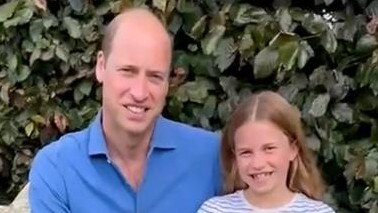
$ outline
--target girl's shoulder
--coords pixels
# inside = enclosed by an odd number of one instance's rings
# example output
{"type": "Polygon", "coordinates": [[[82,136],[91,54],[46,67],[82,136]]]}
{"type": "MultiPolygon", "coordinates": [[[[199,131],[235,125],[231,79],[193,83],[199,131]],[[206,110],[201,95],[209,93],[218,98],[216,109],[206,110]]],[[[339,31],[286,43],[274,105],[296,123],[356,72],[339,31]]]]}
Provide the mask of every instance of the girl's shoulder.
{"type": "Polygon", "coordinates": [[[297,194],[297,196],[294,202],[289,206],[290,210],[298,212],[304,212],[325,213],[335,213],[335,212],[330,206],[325,203],[321,201],[312,199],[303,194],[297,194]]]}
{"type": "Polygon", "coordinates": [[[235,193],[223,195],[224,196],[218,196],[211,198],[204,202],[198,211],[198,213],[206,212],[217,213],[229,212],[233,212],[236,210],[242,210],[248,208],[244,203],[244,201],[240,196],[240,192],[235,192],[235,193]]]}

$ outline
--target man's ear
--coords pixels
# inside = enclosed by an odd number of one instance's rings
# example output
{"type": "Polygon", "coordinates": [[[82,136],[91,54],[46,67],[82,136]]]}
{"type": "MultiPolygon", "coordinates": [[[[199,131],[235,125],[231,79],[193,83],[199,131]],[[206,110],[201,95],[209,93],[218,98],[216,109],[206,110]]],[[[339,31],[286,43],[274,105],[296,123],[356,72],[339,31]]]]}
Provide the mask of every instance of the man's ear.
{"type": "Polygon", "coordinates": [[[103,75],[105,71],[105,57],[104,52],[100,50],[97,55],[95,71],[96,78],[99,83],[102,83],[103,79],[103,75]]]}

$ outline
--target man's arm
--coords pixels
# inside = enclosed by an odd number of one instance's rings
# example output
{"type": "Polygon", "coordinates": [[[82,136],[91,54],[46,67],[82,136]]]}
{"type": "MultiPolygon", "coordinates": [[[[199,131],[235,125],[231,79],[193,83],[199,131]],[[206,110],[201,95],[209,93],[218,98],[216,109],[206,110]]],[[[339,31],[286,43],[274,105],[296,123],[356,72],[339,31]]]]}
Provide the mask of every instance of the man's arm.
{"type": "Polygon", "coordinates": [[[63,178],[54,160],[54,156],[49,155],[51,150],[45,148],[52,148],[50,147],[46,147],[37,154],[33,161],[29,177],[30,186],[29,191],[29,201],[31,213],[48,213],[52,212],[57,213],[71,213],[68,206],[65,185],[63,178]]]}

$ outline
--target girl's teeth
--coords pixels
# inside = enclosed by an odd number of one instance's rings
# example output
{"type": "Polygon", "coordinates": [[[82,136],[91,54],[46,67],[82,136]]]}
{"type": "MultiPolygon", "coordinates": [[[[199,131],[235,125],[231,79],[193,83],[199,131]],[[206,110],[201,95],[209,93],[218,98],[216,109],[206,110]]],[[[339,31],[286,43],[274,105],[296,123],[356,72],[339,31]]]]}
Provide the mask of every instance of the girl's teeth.
{"type": "Polygon", "coordinates": [[[253,178],[258,179],[262,178],[263,177],[267,177],[271,175],[271,172],[266,172],[268,173],[263,173],[252,175],[253,178]]]}

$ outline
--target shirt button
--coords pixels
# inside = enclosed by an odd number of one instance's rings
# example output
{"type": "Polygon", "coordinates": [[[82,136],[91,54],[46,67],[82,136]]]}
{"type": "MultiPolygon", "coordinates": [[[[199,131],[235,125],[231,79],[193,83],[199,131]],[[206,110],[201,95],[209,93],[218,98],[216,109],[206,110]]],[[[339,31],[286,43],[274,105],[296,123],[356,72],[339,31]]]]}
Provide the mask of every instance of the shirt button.
{"type": "Polygon", "coordinates": [[[112,163],[110,159],[108,158],[107,157],[107,161],[110,165],[112,163]]]}

